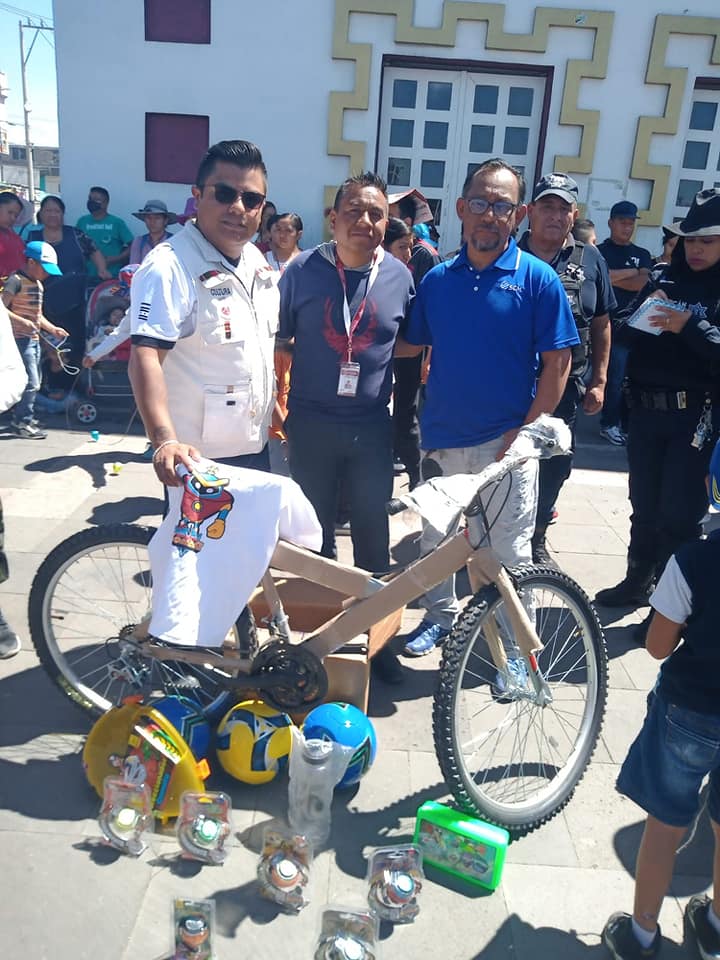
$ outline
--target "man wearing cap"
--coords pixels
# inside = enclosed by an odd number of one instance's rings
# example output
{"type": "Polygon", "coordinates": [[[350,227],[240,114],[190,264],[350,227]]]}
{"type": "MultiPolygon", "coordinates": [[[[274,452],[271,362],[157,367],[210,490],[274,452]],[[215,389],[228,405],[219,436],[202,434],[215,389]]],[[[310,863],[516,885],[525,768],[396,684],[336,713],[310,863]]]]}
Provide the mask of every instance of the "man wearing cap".
{"type": "MultiPolygon", "coordinates": [[[[553,173],[543,177],[535,186],[528,210],[530,229],[519,240],[518,247],[536,256],[550,265],[558,275],[565,290],[581,342],[572,349],[571,371],[561,401],[554,413],[569,425],[574,435],[577,407],[581,403],[586,414],[596,415],[602,407],[610,348],[610,312],[616,305],[604,259],[594,246],[574,239],[571,229],[577,218],[578,184],[564,173],[553,173]]],[[[541,564],[554,563],[547,552],[545,538],[557,497],[572,468],[572,454],[540,461],[537,518],[532,542],[534,562],[541,564]]]]}
{"type": "MultiPolygon", "coordinates": [[[[92,186],[89,191],[87,203],[88,214],[81,216],[75,225],[91,238],[104,257],[108,269],[113,277],[117,276],[120,268],[128,262],[129,249],[133,236],[124,220],[108,213],[110,196],[108,190],[101,186],[92,186]]],[[[91,262],[88,266],[88,276],[95,279],[98,275],[96,266],[91,262]]]]}
{"type": "Polygon", "coordinates": [[[60,339],[68,338],[68,333],[64,328],[56,326],[43,316],[43,280],[50,276],[62,276],[55,251],[51,245],[42,241],[34,241],[27,244],[24,251],[25,262],[23,268],[11,274],[6,280],[2,293],[2,299],[9,312],[14,335],[26,369],[28,379],[26,387],[20,400],[13,409],[12,427],[19,437],[30,439],[45,439],[47,434],[38,427],[34,417],[35,399],[41,383],[40,352],[40,331],[60,339]]]}
{"type": "MultiPolygon", "coordinates": [[[[421,420],[423,478],[479,472],[506,452],[522,425],[558,408],[570,369],[571,348],[580,342],[567,298],[557,274],[548,265],[518,248],[512,235],[526,214],[522,173],[498,157],[481,163],[466,179],[456,206],[466,242],[457,256],[431,270],[421,283],[405,337],[410,344],[432,345],[433,356],[421,420]]],[[[529,460],[515,471],[510,492],[488,504],[493,546],[504,564],[512,565],[530,560],[537,499],[537,462],[529,460]]],[[[406,639],[405,653],[414,657],[427,654],[448,635],[458,608],[451,580],[426,593],[422,601],[427,610],[424,620],[406,639]]],[[[508,652],[508,669],[513,681],[524,686],[527,676],[522,658],[508,652]]],[[[425,528],[421,548],[425,554],[438,544],[432,530],[425,528]]],[[[512,681],[499,677],[500,693],[512,681]]]]}
{"type": "MultiPolygon", "coordinates": [[[[597,246],[608,266],[617,305],[616,311],[611,316],[624,310],[646,283],[652,264],[650,251],[631,243],[638,217],[638,207],[633,203],[623,199],[612,206],[608,223],[611,236],[597,246]]],[[[621,392],[627,358],[627,348],[613,341],[608,369],[608,379],[601,419],[601,436],[616,445],[625,445],[625,436],[620,427],[621,415],[621,392]]]]}
{"type": "Polygon", "coordinates": [[[172,235],[167,231],[167,226],[178,222],[177,215],[168,211],[167,205],[161,200],[148,200],[141,210],[134,212],[133,216],[143,221],[149,232],[139,237],[135,237],[130,247],[129,262],[133,264],[141,264],[146,255],[157,245],[170,239],[172,235]]]}
{"type": "MultiPolygon", "coordinates": [[[[410,490],[420,481],[420,467],[419,428],[417,416],[418,393],[420,389],[423,357],[422,352],[413,357],[395,357],[393,364],[394,371],[393,406],[394,457],[404,465],[408,476],[410,490]]],[[[416,188],[408,191],[388,195],[389,216],[401,219],[412,229],[417,225],[432,222],[432,212],[424,196],[416,188]]],[[[416,238],[408,266],[413,278],[416,289],[427,272],[440,263],[441,258],[428,242],[416,238]]]]}

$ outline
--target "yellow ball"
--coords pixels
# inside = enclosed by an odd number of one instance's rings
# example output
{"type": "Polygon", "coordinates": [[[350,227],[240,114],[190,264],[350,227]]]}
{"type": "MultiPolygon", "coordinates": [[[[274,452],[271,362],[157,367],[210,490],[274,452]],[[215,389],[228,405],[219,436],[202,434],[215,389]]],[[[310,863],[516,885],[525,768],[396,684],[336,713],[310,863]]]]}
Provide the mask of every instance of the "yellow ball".
{"type": "Polygon", "coordinates": [[[253,700],[237,704],[230,709],[221,722],[217,731],[216,749],[218,760],[225,771],[236,779],[249,784],[262,784],[272,781],[287,764],[292,742],[291,735],[292,722],[290,717],[261,701],[253,700]]]}

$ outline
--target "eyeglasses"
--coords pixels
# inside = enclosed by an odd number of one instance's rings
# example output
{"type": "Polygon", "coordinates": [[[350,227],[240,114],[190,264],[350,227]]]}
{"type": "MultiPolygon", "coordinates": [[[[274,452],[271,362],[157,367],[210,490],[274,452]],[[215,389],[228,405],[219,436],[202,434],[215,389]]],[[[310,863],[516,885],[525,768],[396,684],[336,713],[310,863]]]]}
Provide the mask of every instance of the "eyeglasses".
{"type": "Polygon", "coordinates": [[[198,186],[202,189],[206,186],[214,190],[215,200],[220,204],[228,206],[235,203],[238,199],[242,199],[242,203],[246,210],[253,210],[259,208],[264,202],[266,198],[265,194],[254,191],[246,190],[238,190],[222,182],[213,184],[199,184],[198,186]]]}
{"type": "Polygon", "coordinates": [[[477,215],[482,215],[491,210],[495,218],[504,220],[508,218],[518,205],[507,201],[501,201],[490,202],[483,198],[475,197],[467,200],[467,205],[471,213],[477,215]]]}

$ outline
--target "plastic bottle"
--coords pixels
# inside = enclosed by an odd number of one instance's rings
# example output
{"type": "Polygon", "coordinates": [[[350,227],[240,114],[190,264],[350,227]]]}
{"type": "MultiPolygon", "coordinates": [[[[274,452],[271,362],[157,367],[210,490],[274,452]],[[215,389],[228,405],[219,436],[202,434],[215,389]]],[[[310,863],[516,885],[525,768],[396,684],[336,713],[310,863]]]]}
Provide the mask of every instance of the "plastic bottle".
{"type": "Polygon", "coordinates": [[[300,731],[292,728],[293,742],[289,767],[289,803],[288,820],[294,832],[305,837],[315,850],[326,841],[330,833],[331,819],[331,805],[334,788],[342,777],[354,750],[329,740],[306,740],[300,731]]]}

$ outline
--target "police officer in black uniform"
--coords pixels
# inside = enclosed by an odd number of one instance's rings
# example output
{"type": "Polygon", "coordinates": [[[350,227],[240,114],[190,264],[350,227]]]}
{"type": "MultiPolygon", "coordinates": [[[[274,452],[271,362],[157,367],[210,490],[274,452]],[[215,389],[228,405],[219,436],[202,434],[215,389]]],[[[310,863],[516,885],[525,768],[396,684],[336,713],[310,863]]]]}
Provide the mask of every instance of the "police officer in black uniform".
{"type": "MultiPolygon", "coordinates": [[[[720,420],[720,189],[707,189],[697,194],[685,220],[668,228],[680,236],[669,264],[663,264],[651,273],[647,284],[622,317],[618,335],[629,347],[625,395],[630,408],[628,445],[629,489],[632,512],[626,577],[618,585],[598,592],[596,600],[606,606],[646,606],[654,578],[661,573],[668,559],[681,544],[698,537],[707,502],[705,482],[720,420]],[[671,301],[677,308],[658,306],[649,311],[648,333],[635,326],[632,314],[648,297],[671,301]]],[[[647,621],[636,631],[635,638],[644,643],[647,621]]]]}
{"type": "MultiPolygon", "coordinates": [[[[574,240],[571,231],[577,217],[578,184],[566,174],[555,173],[544,176],[535,186],[528,210],[530,230],[521,237],[518,247],[550,263],[564,286],[582,343],[572,349],[572,365],[566,388],[555,415],[566,422],[574,433],[577,409],[581,402],[587,414],[596,414],[602,409],[610,347],[610,313],[616,305],[605,261],[594,246],[574,240]]],[[[546,533],[560,489],[572,470],[571,455],[540,461],[538,502],[535,533],[532,541],[534,563],[554,565],[546,547],[546,533]]]]}

